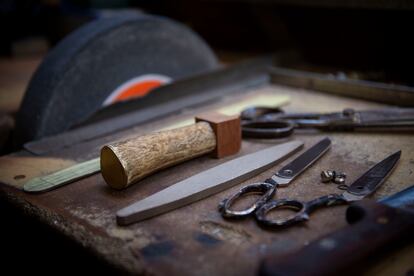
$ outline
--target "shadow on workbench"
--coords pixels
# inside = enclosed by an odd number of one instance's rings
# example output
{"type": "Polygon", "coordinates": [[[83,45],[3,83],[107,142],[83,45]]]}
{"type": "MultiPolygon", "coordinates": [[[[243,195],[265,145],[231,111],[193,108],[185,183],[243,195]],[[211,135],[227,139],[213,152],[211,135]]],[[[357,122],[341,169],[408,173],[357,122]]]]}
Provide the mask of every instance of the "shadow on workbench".
{"type": "Polygon", "coordinates": [[[105,273],[105,275],[121,275],[126,273],[108,264],[80,245],[75,243],[53,229],[41,223],[13,206],[3,198],[0,202],[0,208],[2,215],[2,221],[0,229],[0,243],[3,254],[0,272],[13,271],[14,276],[20,273],[32,273],[30,274],[42,273],[42,275],[56,275],[56,272],[64,275],[69,274],[90,272],[99,273],[105,273]]]}

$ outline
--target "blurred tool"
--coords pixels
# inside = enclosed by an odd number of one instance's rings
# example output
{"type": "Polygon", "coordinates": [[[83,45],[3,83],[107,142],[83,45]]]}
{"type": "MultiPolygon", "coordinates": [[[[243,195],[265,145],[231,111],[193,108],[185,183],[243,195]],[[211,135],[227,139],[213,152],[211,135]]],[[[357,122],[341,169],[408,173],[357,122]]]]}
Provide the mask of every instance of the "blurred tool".
{"type": "Polygon", "coordinates": [[[375,129],[398,130],[400,129],[414,131],[414,108],[393,108],[378,110],[357,111],[353,109],[346,109],[341,112],[331,113],[299,113],[285,114],[281,108],[255,107],[251,107],[243,111],[241,115],[242,121],[242,133],[244,137],[261,138],[276,138],[289,136],[293,133],[294,129],[301,128],[314,128],[327,131],[356,131],[364,129],[375,129]]]}
{"type": "Polygon", "coordinates": [[[347,209],[346,218],[350,225],[310,243],[302,249],[285,255],[271,256],[266,257],[260,267],[260,275],[299,275],[303,276],[320,275],[332,275],[350,273],[361,274],[368,264],[366,260],[376,253],[398,244],[399,240],[405,243],[412,241],[412,234],[414,230],[414,185],[404,190],[377,202],[365,200],[351,206],[347,209]]]}

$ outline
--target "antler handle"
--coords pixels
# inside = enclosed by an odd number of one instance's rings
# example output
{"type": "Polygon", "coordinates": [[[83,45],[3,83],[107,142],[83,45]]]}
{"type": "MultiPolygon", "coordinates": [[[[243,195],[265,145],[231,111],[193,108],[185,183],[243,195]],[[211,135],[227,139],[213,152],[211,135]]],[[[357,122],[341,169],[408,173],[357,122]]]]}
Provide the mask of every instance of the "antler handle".
{"type": "Polygon", "coordinates": [[[184,127],[140,136],[124,141],[118,142],[104,146],[101,151],[101,171],[104,178],[108,185],[116,189],[122,189],[159,170],[213,151],[216,157],[222,157],[239,152],[241,140],[240,120],[238,116],[226,116],[214,113],[209,113],[204,116],[200,116],[196,118],[197,123],[184,127]]]}

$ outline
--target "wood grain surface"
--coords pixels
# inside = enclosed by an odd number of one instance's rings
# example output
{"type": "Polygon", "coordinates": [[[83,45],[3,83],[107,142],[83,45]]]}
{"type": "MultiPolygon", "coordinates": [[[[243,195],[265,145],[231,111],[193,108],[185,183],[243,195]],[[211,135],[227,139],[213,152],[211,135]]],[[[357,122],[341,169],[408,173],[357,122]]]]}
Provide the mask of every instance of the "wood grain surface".
{"type": "Polygon", "coordinates": [[[161,169],[174,165],[207,153],[213,151],[216,146],[216,138],[214,132],[209,123],[205,122],[200,122],[192,125],[171,130],[152,133],[123,141],[107,145],[102,148],[101,155],[101,172],[107,184],[113,188],[118,189],[122,189],[161,169]]]}
{"type": "Polygon", "coordinates": [[[197,115],[195,119],[197,123],[198,122],[204,121],[209,123],[213,130],[215,134],[217,143],[215,148],[212,154],[217,158],[222,158],[231,155],[235,154],[240,151],[242,137],[241,128],[241,120],[239,114],[230,116],[227,116],[218,112],[208,112],[203,114],[197,115]]]}
{"type": "MultiPolygon", "coordinates": [[[[312,219],[307,223],[279,231],[270,231],[260,228],[252,218],[235,222],[224,220],[216,209],[220,201],[237,191],[244,185],[266,179],[286,163],[272,167],[262,173],[227,190],[189,205],[147,220],[125,227],[117,226],[115,215],[117,210],[166,188],[193,175],[245,154],[291,140],[302,140],[306,148],[328,135],[333,142],[331,150],[287,187],[278,190],[276,197],[282,198],[286,197],[307,200],[338,191],[337,185],[320,183],[320,171],[329,169],[347,172],[347,183],[351,183],[374,164],[395,151],[402,149],[401,160],[389,178],[372,197],[376,199],[393,193],[414,184],[414,150],[413,135],[408,133],[374,132],[323,133],[310,131],[296,131],[293,136],[280,140],[243,140],[241,150],[237,155],[220,159],[203,156],[174,166],[142,179],[139,185],[134,185],[124,190],[115,190],[108,187],[100,174],[91,176],[59,189],[38,195],[24,193],[11,185],[0,184],[0,193],[33,216],[39,218],[46,224],[64,234],[110,263],[128,272],[137,274],[174,275],[256,275],[260,258],[270,253],[282,253],[297,249],[317,238],[346,225],[345,214],[346,206],[339,206],[320,210],[312,215],[312,219]]],[[[370,109],[385,107],[384,105],[306,90],[273,85],[255,88],[223,98],[221,102],[199,107],[164,119],[97,139],[84,142],[52,152],[45,158],[49,160],[86,160],[97,156],[101,146],[111,141],[123,139],[137,133],[143,134],[208,110],[226,106],[239,101],[268,94],[290,96],[291,104],[283,109],[288,112],[334,112],[345,108],[370,109]]],[[[381,261],[371,264],[368,275],[404,275],[413,270],[414,246],[408,246],[383,257],[381,261]]],[[[17,165],[18,154],[1,159],[0,168],[12,178],[25,171],[17,165]]],[[[30,156],[33,174],[45,169],[36,161],[38,157],[30,156]]],[[[26,256],[23,251],[21,258],[22,263],[26,256]]],[[[27,228],[27,235],[30,236],[31,230],[27,228]]]]}

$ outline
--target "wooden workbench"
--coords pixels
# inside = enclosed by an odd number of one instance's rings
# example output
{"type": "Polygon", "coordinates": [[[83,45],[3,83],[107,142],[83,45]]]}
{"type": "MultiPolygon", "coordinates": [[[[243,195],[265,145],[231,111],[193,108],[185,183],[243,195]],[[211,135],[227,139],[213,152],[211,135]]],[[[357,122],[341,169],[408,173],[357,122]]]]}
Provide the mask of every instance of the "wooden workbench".
{"type": "MultiPolygon", "coordinates": [[[[279,231],[262,230],[253,219],[230,221],[224,220],[217,211],[217,205],[224,198],[232,194],[245,184],[266,179],[283,165],[281,163],[253,178],[230,189],[174,211],[125,227],[117,226],[115,219],[116,211],[128,205],[190,176],[236,157],[232,156],[219,160],[204,156],[162,171],[123,191],[116,191],[108,187],[99,173],[52,191],[41,194],[27,194],[20,190],[23,184],[32,177],[45,174],[97,156],[102,144],[136,133],[144,133],[182,121],[202,111],[214,109],[261,95],[284,95],[290,97],[290,104],[283,108],[289,112],[333,112],[345,108],[366,109],[383,107],[384,105],[299,89],[284,87],[269,83],[227,97],[210,104],[133,128],[50,152],[43,156],[36,156],[24,151],[0,157],[0,192],[18,207],[23,208],[46,224],[118,267],[132,273],[152,273],[159,275],[255,275],[260,260],[266,253],[282,253],[298,248],[323,235],[346,225],[344,214],[346,207],[342,206],[320,210],[314,214],[309,222],[279,231]]],[[[334,142],[328,153],[287,187],[279,190],[277,196],[308,200],[326,194],[340,191],[332,184],[321,184],[320,171],[326,169],[337,169],[347,173],[347,182],[350,183],[371,166],[397,150],[402,149],[402,157],[396,169],[386,182],[373,197],[379,198],[393,193],[414,184],[413,166],[414,162],[413,134],[404,133],[321,133],[314,131],[305,131],[281,140],[244,140],[239,156],[276,144],[291,140],[303,140],[306,148],[327,135],[334,142]]],[[[404,274],[412,268],[414,257],[414,246],[393,253],[371,268],[369,273],[386,275],[391,272],[404,274]]]]}

